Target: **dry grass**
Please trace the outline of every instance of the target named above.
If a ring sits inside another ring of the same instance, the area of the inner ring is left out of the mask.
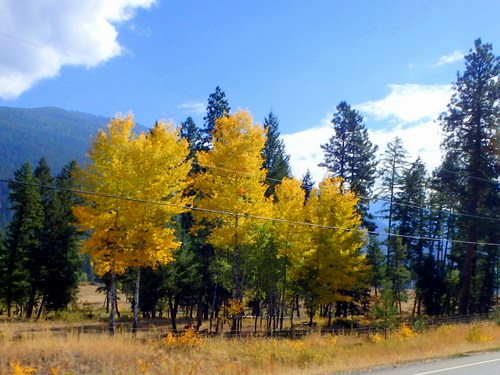
[[[100,285],[85,284],[81,284],[77,295],[77,299],[76,304],[81,308],[86,308],[92,310],[97,310],[105,306],[105,301],[106,297],[105,293],[97,291]],[[123,293],[118,293],[118,306],[120,311],[130,311],[130,303],[127,302],[126,297]]]
[[[468,352],[486,350],[500,347],[500,326],[490,323],[471,325],[446,326],[421,334],[417,334],[406,328],[384,340],[380,336],[364,337],[341,337],[312,334],[302,340],[272,339],[255,337],[244,339],[201,338],[193,332],[188,332],[179,337],[169,335],[160,340],[135,339],[125,334],[113,336],[70,333],[64,336],[50,331],[48,325],[44,331],[19,331],[23,324],[6,323],[0,326],[0,375],[15,374],[28,374],[29,366],[38,370],[34,374],[68,375],[87,374],[179,374],[183,375],[192,374],[316,374],[338,372],[388,365],[406,361],[425,360]]]

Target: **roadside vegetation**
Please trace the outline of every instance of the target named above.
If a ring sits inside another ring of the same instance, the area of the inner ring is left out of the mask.
[[[153,338],[140,332],[137,338],[128,333],[117,333],[113,336],[98,334],[83,334],[76,330],[63,332],[52,329],[57,323],[38,323],[36,331],[29,331],[29,323],[14,324],[2,323],[0,333],[0,374],[55,374],[64,375],[105,374],[232,374],[319,374],[334,373],[399,364],[409,361],[432,360],[437,358],[500,348],[500,326],[493,322],[487,322],[457,325],[445,325],[420,332],[404,325],[390,334],[385,341],[382,334],[342,336],[321,335],[313,331],[301,339],[283,339],[254,336],[243,338],[203,337],[190,328],[177,335],[157,330]]]
[[[12,221],[0,235],[0,375],[40,373],[55,374],[284,374],[344,371],[499,347],[499,326],[489,322],[431,328],[425,318],[488,315],[499,306],[499,188],[500,58],[492,54],[492,46],[478,40],[465,59],[466,71],[458,76],[448,110],[438,118],[443,130],[443,164],[429,176],[420,158],[411,163],[400,138],[390,142],[379,161],[360,114],[343,101],[331,121],[336,134],[323,147],[327,175],[315,185],[308,173],[302,180],[292,177],[289,159],[279,134],[277,117],[270,113],[260,126],[245,110],[232,113],[220,87],[209,97],[204,128],[198,128],[190,117],[180,127],[159,121],[147,132],[137,133],[132,115],[115,118],[95,136],[83,167],[71,161],[55,177],[43,157],[34,170],[25,162],[8,183]],[[88,299],[75,302],[81,281],[99,281],[100,303]]]

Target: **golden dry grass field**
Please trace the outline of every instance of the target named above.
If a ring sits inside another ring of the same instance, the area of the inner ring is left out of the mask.
[[[500,325],[490,322],[445,326],[417,333],[405,326],[385,339],[380,335],[331,336],[313,332],[300,339],[280,339],[254,336],[246,338],[201,337],[190,329],[177,336],[168,333],[168,320],[156,321],[142,320],[142,329],[135,338],[129,333],[130,323],[126,323],[127,332],[120,329],[114,337],[106,335],[106,315],[103,310],[105,298],[104,293],[97,293],[95,285],[85,285],[80,288],[76,309],[80,314],[73,313],[51,320],[30,321],[6,320],[0,321],[0,375],[17,375],[38,374],[61,375],[110,374],[123,375],[146,374],[167,374],[278,375],[346,373],[350,371],[398,364],[410,361],[424,361],[471,352],[500,349]],[[130,306],[122,295],[120,308],[125,314],[130,314]],[[85,310],[94,312],[92,320],[85,316]],[[105,333],[95,333],[100,329]]]
[[[267,375],[344,373],[351,370],[391,365],[408,361],[427,360],[475,351],[491,350],[500,347],[500,326],[492,322],[452,326],[444,326],[422,333],[416,333],[405,326],[385,340],[380,335],[364,336],[321,336],[315,332],[299,340],[253,337],[242,339],[204,338],[189,330],[178,336],[158,333],[154,339],[136,338],[127,333],[117,334],[112,337],[105,334],[85,334],[78,331],[61,332],[51,330],[56,323],[39,323],[36,330],[26,329],[26,323],[5,323],[0,326],[0,374],[55,374],[62,375],[105,374],[127,375],[136,374],[263,374]]]

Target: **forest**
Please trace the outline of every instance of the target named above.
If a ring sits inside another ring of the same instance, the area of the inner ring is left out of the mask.
[[[74,300],[80,281],[96,276],[105,285],[110,301],[110,333],[115,332],[117,288],[125,293],[133,306],[135,330],[141,313],[145,318],[168,315],[175,332],[179,311],[189,311],[195,327],[218,331],[223,320],[229,321],[231,332],[241,332],[245,315],[264,320],[266,331],[283,329],[285,319],[292,323],[306,316],[310,326],[319,317],[325,318],[329,327],[334,317],[370,316],[375,319],[400,313],[411,292],[414,316],[464,315],[490,312],[498,302],[499,287],[500,155],[500,58],[494,55],[492,45],[478,40],[465,58],[464,72],[458,74],[447,110],[437,119],[443,131],[441,166],[430,172],[419,158],[411,160],[400,138],[390,141],[381,157],[377,157],[378,148],[370,140],[362,115],[343,100],[337,107],[331,122],[335,134],[321,146],[325,156],[322,164],[329,172],[322,181],[313,181],[309,173],[299,179],[292,176],[288,156],[280,136],[278,116],[270,112],[260,126],[247,111],[232,112],[224,92],[219,86],[209,97],[203,127],[188,118],[180,126],[158,121],[148,132],[136,132],[132,115],[114,118],[94,138],[83,166],[71,161],[55,176],[44,158],[33,168],[28,162],[19,167],[8,184],[12,218],[0,241],[0,313],[30,318],[65,309]]]

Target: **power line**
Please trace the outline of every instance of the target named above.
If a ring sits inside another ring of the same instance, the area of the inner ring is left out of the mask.
[[[339,227],[282,219],[266,217],[248,214],[244,214],[226,211],[208,209],[197,207],[180,205],[164,202],[159,202],[142,199],[119,196],[115,195],[92,192],[76,189],[71,189],[32,183],[23,182],[0,179],[0,182],[9,183],[13,183],[22,185],[69,192],[85,195],[96,196],[107,198],[118,199],[140,203],[160,205],[179,208],[187,210],[226,215],[236,217],[240,217],[298,225],[327,229],[340,230],[380,236],[396,237],[429,241],[457,243],[458,244],[470,244],[488,246],[500,246],[500,243],[477,242],[439,238],[435,238],[419,236],[405,235],[394,233],[385,233],[354,228]]]
[[[355,194],[355,198],[366,199],[372,201],[381,201],[391,203],[395,205],[424,210],[451,215],[468,217],[493,221],[500,221],[500,219],[496,218],[489,217],[448,211],[434,209],[427,207],[423,206],[419,206],[411,204],[392,201],[390,199],[382,198],[376,198],[368,197],[361,195]],[[192,164],[198,165],[207,168],[211,168],[244,175],[251,177],[261,178],[270,181],[274,181],[280,183],[283,181],[281,180],[267,177],[263,177],[247,172],[234,170],[226,168],[209,165],[191,161]]]
[[[437,167],[437,170],[441,170],[449,173],[456,174],[460,176],[475,179],[494,184],[498,184],[498,182],[493,181],[481,178],[450,170],[441,167]],[[334,134],[329,140],[332,138],[335,138],[340,139],[341,142],[355,146],[365,150],[371,151],[369,146],[365,146],[361,144],[344,140],[341,139]],[[413,164],[413,162],[405,160],[403,160],[402,163],[408,165]],[[372,148],[374,146],[379,146],[377,144],[373,144],[370,140],[369,142],[372,144]],[[408,152],[406,149],[404,151]]]
[[[459,176],[477,180],[490,183],[497,185],[498,185],[498,182],[489,180],[482,178],[469,175],[454,171],[443,168],[438,168],[439,170],[459,175]]]
[[[38,43],[21,38],[7,33],[1,32],[0,31],[0,35],[28,44],[34,46],[54,52],[68,57],[77,58],[76,56],[68,54],[67,52],[56,49],[50,46]]]
[[[444,213],[459,216],[495,221],[500,221],[500,219],[476,215],[467,214],[456,212],[449,212],[441,210],[432,209],[432,208],[391,201],[383,198],[373,198],[360,195],[356,195],[357,198],[370,200],[371,201],[383,201],[393,203],[391,204],[426,210],[433,212]],[[78,58],[75,56],[49,46],[27,40],[4,32],[0,32],[1,35],[41,48],[49,50],[69,57]],[[212,168],[252,176],[252,174],[246,172],[233,170],[225,168],[207,165],[192,161],[191,164],[197,164],[203,167]],[[450,173],[456,174],[465,177],[479,180],[490,183],[497,184],[496,182],[472,176],[442,168],[438,168],[441,170]],[[345,143],[356,146],[363,149],[369,149],[374,146],[378,147],[378,145],[374,144],[370,141],[371,147],[346,140],[340,140]],[[163,86],[172,90],[193,96],[197,96],[196,94],[169,86]],[[280,183],[281,180],[268,177],[263,177],[269,181],[274,181]],[[404,161],[405,164],[412,164],[412,162]],[[338,138],[335,134],[330,138]],[[260,176],[253,175],[253,176],[261,178]]]
[[[370,201],[379,201],[391,203],[395,205],[424,210],[437,213],[450,215],[467,217],[486,220],[500,222],[500,218],[495,218],[483,216],[467,214],[463,213],[441,210],[434,209],[427,207],[423,206],[419,206],[411,204],[398,202],[385,198],[376,198],[355,194],[355,197],[359,199],[366,199]],[[189,163],[200,166],[206,168],[210,168],[224,171],[228,172],[261,179],[274,182],[281,183],[282,180],[274,178],[264,176],[260,176],[253,173],[242,171],[201,163],[194,161],[185,160],[183,163]],[[150,154],[152,152],[146,152]]]

